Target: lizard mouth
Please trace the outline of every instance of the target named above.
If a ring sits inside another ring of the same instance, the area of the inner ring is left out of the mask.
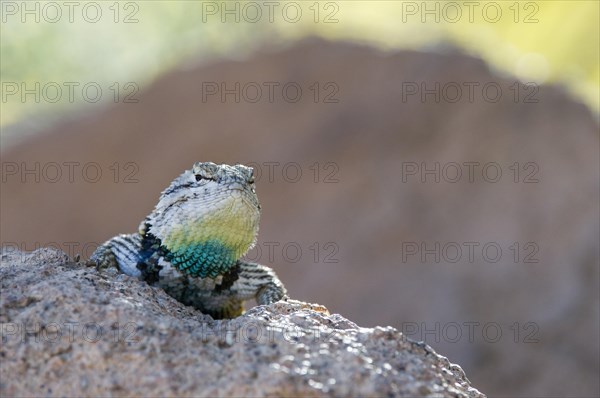
[[[254,188],[242,183],[235,182],[230,185],[227,187],[231,190],[243,191],[244,192],[253,193],[254,195]]]

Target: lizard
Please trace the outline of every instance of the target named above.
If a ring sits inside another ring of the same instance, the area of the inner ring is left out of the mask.
[[[256,243],[261,209],[256,192],[253,168],[238,164],[232,165],[198,162],[180,175],[162,193],[153,211],[141,222],[137,233],[117,235],[99,246],[90,257],[91,265],[95,265],[99,271],[115,267],[121,272],[163,289],[177,300],[217,319],[237,317],[244,312],[243,302],[254,298],[259,305],[267,305],[288,297],[285,287],[271,268],[241,259]]]

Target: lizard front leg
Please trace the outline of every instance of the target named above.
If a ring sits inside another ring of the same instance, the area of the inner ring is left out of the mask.
[[[140,261],[140,253],[142,238],[140,234],[136,233],[132,234],[123,234],[116,236],[99,246],[92,255],[90,261],[96,264],[97,270],[102,270],[115,267],[122,272],[131,276],[140,277],[141,273],[137,266]]]
[[[235,291],[238,298],[244,300],[255,299],[259,305],[265,305],[273,303],[282,299],[287,298],[287,292],[284,286],[275,273],[271,268],[258,264],[240,260],[236,263],[239,267],[239,278],[233,284],[231,289]]]

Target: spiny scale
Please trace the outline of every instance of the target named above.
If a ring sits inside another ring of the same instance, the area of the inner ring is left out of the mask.
[[[95,251],[91,258],[99,268],[116,267],[124,273],[134,276],[160,287],[177,299],[217,318],[238,316],[243,310],[242,301],[255,298],[259,304],[268,304],[286,297],[285,288],[271,269],[258,264],[245,262],[239,259],[255,244],[260,215],[260,206],[255,192],[253,172],[251,168],[241,165],[219,165],[209,162],[198,163],[175,179],[162,194],[155,208],[141,224],[137,234],[119,235],[106,242]]]
[[[188,245],[183,249],[176,251],[170,251],[166,254],[165,258],[179,270],[191,276],[203,278],[209,277],[214,278],[227,272],[236,262],[233,252],[218,240],[208,240],[206,242]]]

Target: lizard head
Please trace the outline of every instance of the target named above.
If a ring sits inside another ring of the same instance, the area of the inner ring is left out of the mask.
[[[260,207],[255,189],[253,169],[240,164],[234,166],[209,162],[199,162],[182,174],[162,193],[158,204],[147,220],[150,233],[161,240],[162,248],[168,253],[167,258],[182,271],[201,277],[214,277],[228,271],[255,243],[260,219]]]

